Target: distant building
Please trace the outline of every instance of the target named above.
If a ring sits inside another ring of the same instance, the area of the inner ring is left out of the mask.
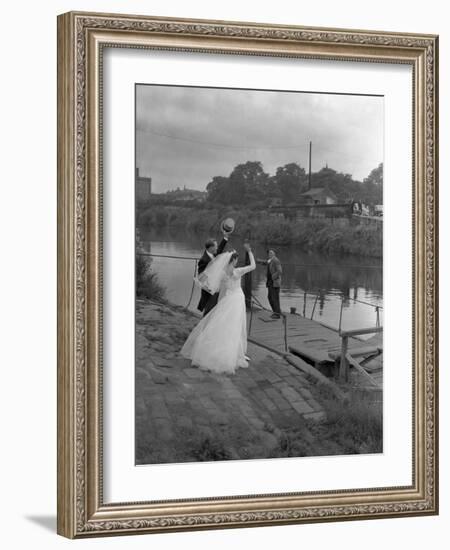
[[[278,207],[282,206],[283,203],[282,198],[276,197],[270,199],[269,208]]]
[[[151,177],[146,177],[140,176],[139,172],[139,168],[136,168],[135,177],[135,184],[136,200],[142,203],[150,201],[152,192],[152,181]]]
[[[196,201],[201,202],[206,200],[207,193],[199,190],[189,189],[185,185],[182,189],[180,188],[166,192],[166,196],[170,199],[176,201]]]
[[[332,205],[337,203],[337,199],[336,195],[332,192],[323,188],[312,188],[305,192],[300,195],[300,200],[303,204],[314,205]]]

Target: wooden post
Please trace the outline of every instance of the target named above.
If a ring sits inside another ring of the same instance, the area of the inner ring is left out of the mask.
[[[347,382],[349,377],[349,367],[348,362],[346,356],[348,349],[348,335],[343,335],[342,338],[341,350],[340,363],[340,369],[339,376],[341,380]]]
[[[314,315],[316,306],[318,299],[320,291],[321,290],[319,290],[316,296],[313,307],[311,315],[311,320],[312,320]]]
[[[334,360],[333,369],[333,377],[336,381],[339,377],[340,368],[339,370],[340,363],[340,359],[339,357]]]
[[[343,306],[344,301],[344,297],[342,294],[341,299],[340,315],[339,320],[339,334],[341,331],[342,320]]]
[[[357,371],[362,377],[370,383],[372,387],[376,387],[377,389],[381,390],[382,388],[366,371],[348,352],[346,355],[347,364],[351,364]]]
[[[353,367],[354,365],[353,357],[349,356],[348,348],[349,338],[359,335],[377,333],[383,332],[383,327],[375,327],[371,328],[359,329],[340,332],[341,340],[340,362],[339,371],[339,378],[343,381],[348,382],[349,376],[349,357]],[[331,352],[329,352],[330,357],[333,358],[335,354]],[[353,353],[357,353],[358,352],[354,348]],[[336,354],[336,360],[339,355]],[[361,349],[358,353],[361,354]]]
[[[248,335],[252,334],[251,333],[252,326],[253,310],[252,303],[250,306],[250,317],[249,322]]]
[[[312,148],[312,143],[310,140],[309,147],[309,166],[308,185],[308,191],[311,190],[311,166]]]
[[[284,334],[285,350],[286,352],[288,351],[288,347],[287,330],[287,316],[286,314],[282,314],[283,320],[284,330]]]
[[[195,287],[195,280],[194,280],[197,274],[198,268],[198,262],[199,261],[195,260],[194,271],[193,277],[193,281],[190,295],[189,300],[185,307],[185,309],[188,309],[192,299]]]
[[[246,306],[247,311],[252,309],[252,274],[253,273],[249,272],[244,275],[243,280],[243,291],[245,296],[245,300]],[[245,256],[245,260],[244,264],[245,266],[250,265],[250,258],[248,253],[246,250]]]

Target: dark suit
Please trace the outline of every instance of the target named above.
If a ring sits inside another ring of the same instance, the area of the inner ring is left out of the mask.
[[[219,293],[212,295],[205,290],[203,288],[201,291],[201,297],[197,307],[198,310],[203,312],[203,317],[217,304]],[[204,253],[198,262],[198,266],[197,270],[198,274],[202,273],[205,269],[211,260],[205,248]],[[214,256],[222,253],[227,243],[227,239],[223,238],[218,247],[217,252]]]
[[[268,299],[273,312],[278,315],[281,314],[279,294],[280,293],[282,269],[280,260],[275,255],[271,260],[267,261],[261,260],[257,262],[267,265],[266,286],[268,290]]]

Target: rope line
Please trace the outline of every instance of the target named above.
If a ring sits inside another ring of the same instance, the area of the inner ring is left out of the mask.
[[[186,260],[197,261],[197,257],[186,256],[182,256],[168,255],[148,253],[140,252],[136,252],[137,255],[154,257],[159,258],[177,259]],[[291,266],[296,267],[333,267],[333,264],[316,264],[312,263],[304,264],[289,263],[283,262],[283,265]],[[340,264],[339,267],[352,268],[365,268],[380,269],[381,266],[370,265],[350,264]]]
[[[142,253],[138,252],[137,255],[147,256],[160,258],[189,260],[195,262],[194,271],[194,278],[196,274],[198,262],[198,258],[193,257],[169,255],[163,255],[148,253]],[[383,306],[364,301],[348,296],[341,295],[341,298],[354,301],[374,308],[378,311],[379,309],[383,309]],[[315,296],[315,301],[312,315],[314,315],[315,306],[322,291],[323,290],[319,289],[313,292],[311,291],[304,291],[304,295]],[[283,265],[298,267],[323,267],[323,264],[301,264],[283,263]],[[189,301],[185,307],[187,309],[191,302],[193,296],[195,285],[195,281],[193,280]],[[253,301],[256,301],[259,306],[267,311],[271,311],[264,307],[252,294]],[[347,264],[341,267],[355,267]],[[365,266],[368,267],[377,267],[375,266]],[[358,267],[364,267],[363,265]]]
[[[195,262],[193,278],[190,296],[187,304],[184,309],[188,309],[189,306],[191,302],[193,296],[195,285],[195,277],[197,273],[197,259]]]
[[[300,144],[276,146],[259,146],[227,144],[200,140],[167,134],[161,132],[157,132],[146,129],[138,129],[139,133],[143,133],[159,137],[203,145],[209,147],[214,147],[241,150],[241,149],[248,150],[272,150],[299,149],[303,148],[306,144]]]

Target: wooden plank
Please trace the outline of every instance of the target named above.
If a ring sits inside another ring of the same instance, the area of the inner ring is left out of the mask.
[[[362,329],[357,329],[345,331],[341,331],[341,336],[350,336],[361,335],[365,334],[378,333],[383,331],[383,327],[374,327],[370,328]]]
[[[373,347],[366,346],[368,347],[351,348],[349,345],[349,351],[351,351],[352,358],[353,357],[358,357],[367,355],[371,355],[377,353],[379,350],[379,348],[371,346]],[[340,358],[341,353],[340,349],[338,352],[330,352],[330,349],[328,352],[331,358],[335,360],[339,358]]]
[[[262,338],[264,339],[254,337],[252,334],[250,337],[256,341],[273,345],[279,345],[284,344],[284,339],[282,338],[274,339]]]
[[[353,349],[361,347],[359,342],[357,346],[349,340],[348,343],[348,350]],[[339,343],[339,346],[333,346],[333,348],[330,348],[330,351],[334,351],[339,350],[340,353],[341,347],[341,340]]]
[[[318,321],[313,320],[294,314],[285,314],[285,325],[278,320],[270,320],[270,312],[261,312],[253,315],[251,330],[247,335],[250,340],[261,346],[275,350],[281,354],[285,354],[285,328],[290,351],[298,356],[319,365],[332,362],[341,356],[341,337],[334,327],[328,327]],[[378,341],[374,341],[365,346],[366,342],[353,336],[348,335],[348,351],[351,356],[358,356],[378,351]]]
[[[374,380],[372,376],[367,373],[364,369],[349,353],[345,353],[345,357],[349,364],[353,366],[363,377],[375,387],[379,387],[379,384]]]
[[[263,340],[261,341],[268,340],[284,338],[284,335],[263,335],[256,333],[252,333],[248,335],[261,340]]]
[[[311,360],[318,363],[330,362],[330,358],[326,352],[314,348],[310,348],[306,346],[301,347],[295,346],[289,346],[288,350],[292,352],[292,353],[301,357],[306,357]]]
[[[383,347],[383,335],[382,333],[378,333],[366,340],[366,343],[369,343],[374,345],[378,345],[379,347]]]
[[[314,378],[320,383],[324,385],[330,389],[337,397],[343,401],[347,401],[348,397],[332,382],[328,378],[323,375],[316,369],[301,359],[291,354],[286,354],[285,359],[292,365],[310,376]]]
[[[371,358],[366,361],[364,361],[363,365],[362,365],[367,372],[371,373],[375,371],[379,371],[383,369],[383,355],[381,352],[381,354]]]
[[[382,388],[377,386],[378,387],[372,386],[353,386],[351,387],[355,390],[358,390],[366,392],[373,392],[374,394],[383,392],[382,391]]]
[[[252,323],[252,333],[254,329],[256,333],[257,332],[260,333],[270,334],[274,332],[284,331],[283,327],[281,325],[272,327],[271,326],[269,330],[267,327],[254,326]]]
[[[348,337],[344,336],[342,339],[342,347],[340,361],[339,376],[341,380],[345,380],[347,382],[349,378],[349,365],[347,357],[348,341]]]
[[[377,382],[377,384],[381,386],[383,382],[383,375],[382,371],[377,372],[372,374],[373,379]]]
[[[286,352],[280,350],[264,343],[260,342],[257,341],[252,338],[248,338],[248,341],[254,344],[264,348],[277,354],[277,355],[286,356]]]

